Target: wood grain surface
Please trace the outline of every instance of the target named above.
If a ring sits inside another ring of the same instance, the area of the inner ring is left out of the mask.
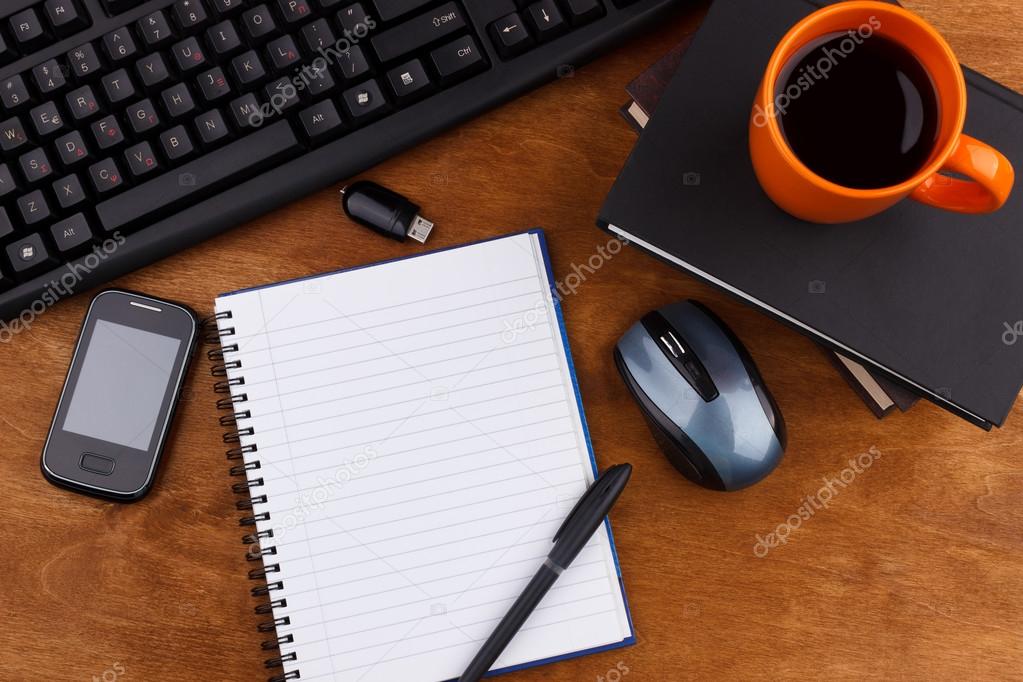
[[[635,250],[627,249],[599,267],[564,303],[567,326],[599,465],[632,461],[636,474],[612,518],[639,644],[507,676],[508,682],[610,680],[889,678],[924,679],[1022,679],[1023,667],[1023,404],[1018,402],[1004,429],[986,433],[927,403],[878,422],[809,340]],[[104,503],[52,488],[39,473],[39,455],[90,293],[57,306],[0,351],[0,538],[0,680],[265,680],[244,551],[205,356],[197,358],[156,489],[134,506]],[[594,225],[595,214],[636,138],[617,113],[625,84],[670,47],[693,18],[680,17],[577,72],[375,168],[365,175],[418,199],[437,227],[428,247],[441,247],[538,225],[546,227],[556,274],[563,278],[609,240]],[[786,415],[791,438],[785,462],[767,480],[745,492],[725,495],[698,488],[678,476],[656,448],[610,359],[617,337],[645,311],[688,296],[710,303],[748,345]],[[350,224],[339,215],[336,191],[329,189],[117,281],[117,285],[184,302],[207,314],[219,292],[415,253],[422,246],[392,243]],[[1018,0],[914,0],[907,3],[944,32],[964,63],[1015,89],[1023,88],[1023,4]],[[762,559],[754,555],[756,538],[778,529],[818,489],[871,447],[881,455]]]

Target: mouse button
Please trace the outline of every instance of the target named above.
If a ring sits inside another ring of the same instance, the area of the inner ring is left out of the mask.
[[[717,397],[718,390],[711,375],[704,366],[698,354],[682,332],[677,328],[659,311],[653,311],[644,316],[640,322],[659,352],[682,378],[689,384],[704,401],[711,401]]]

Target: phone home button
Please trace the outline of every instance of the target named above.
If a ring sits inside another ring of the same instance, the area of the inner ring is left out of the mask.
[[[113,472],[115,463],[113,459],[90,453],[83,453],[80,462],[80,466],[83,470],[102,475],[108,475]]]

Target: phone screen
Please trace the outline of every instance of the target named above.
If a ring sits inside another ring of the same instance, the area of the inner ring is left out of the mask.
[[[104,320],[97,320],[86,348],[80,374],[72,394],[63,426],[66,431],[146,452],[150,449],[162,406],[172,379],[171,375],[181,344],[179,339]]]

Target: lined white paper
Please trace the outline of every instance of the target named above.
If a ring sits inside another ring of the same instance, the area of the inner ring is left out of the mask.
[[[439,682],[457,677],[544,560],[556,529],[594,477],[590,455],[538,235],[529,233],[359,269],[223,296],[217,300],[217,312],[232,311],[220,329],[235,328],[225,342],[239,345],[227,358],[242,362],[228,377],[245,382],[232,390],[252,416],[238,424],[253,431],[241,444],[258,446],[244,461],[261,463],[248,477],[264,481],[252,494],[267,496],[252,512],[269,515],[256,529],[274,533],[263,545],[277,547],[265,564],[280,567],[267,581],[283,585],[269,597],[287,600],[272,616],[291,620],[277,634],[294,640],[281,649],[298,655],[284,670],[300,670],[302,680]],[[620,642],[632,635],[607,530],[599,531],[539,606],[494,667],[503,668]]]

